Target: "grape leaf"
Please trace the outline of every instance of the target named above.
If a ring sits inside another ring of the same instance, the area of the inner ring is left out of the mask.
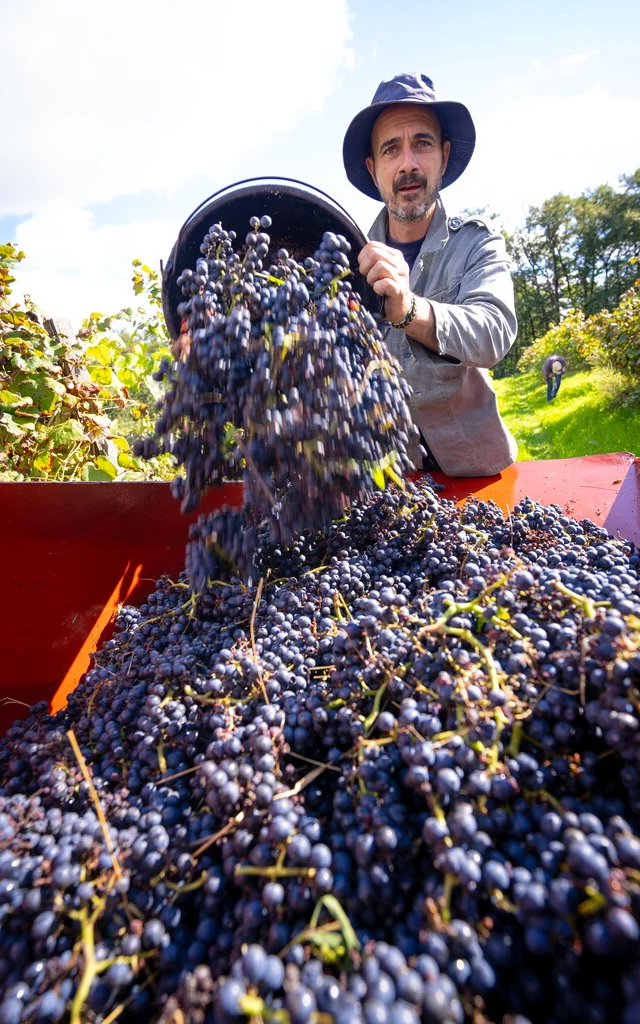
[[[26,431],[16,423],[14,419],[9,413],[5,412],[0,418],[0,430],[3,430],[11,436],[19,439],[23,437]]]
[[[51,468],[53,459],[49,452],[43,452],[34,458],[32,465],[37,472],[47,473]]]
[[[66,393],[65,387],[53,378],[47,376],[26,381],[18,387],[19,392],[29,398],[34,406],[44,412],[51,412],[59,403],[60,396]]]
[[[2,390],[0,393],[0,403],[9,406],[14,406],[27,405],[30,403],[30,399],[7,390]]]
[[[92,463],[87,463],[82,467],[81,477],[84,482],[111,482],[112,478],[110,475],[99,469]]]
[[[385,490],[385,476],[384,472],[380,467],[376,466],[372,472],[373,481],[380,490]]]
[[[89,373],[93,381],[104,386],[107,386],[111,384],[113,380],[113,372],[111,368],[107,366],[94,366],[89,366]]]
[[[132,371],[122,367],[118,372],[118,378],[123,386],[129,388],[135,387],[137,380],[137,376]]]
[[[54,446],[67,446],[83,440],[85,435],[81,425],[75,419],[69,419],[64,422],[53,427],[50,433],[50,439]]]
[[[98,456],[95,460],[96,468],[101,472],[107,475],[107,478],[112,480],[116,478],[118,474],[118,469],[109,459],[104,456]]]
[[[113,357],[113,353],[111,347],[103,341],[97,344],[90,346],[86,349],[86,354],[87,358],[96,362],[105,367],[109,366],[111,364]]]

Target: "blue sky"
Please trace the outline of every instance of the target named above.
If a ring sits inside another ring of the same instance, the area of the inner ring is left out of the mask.
[[[188,19],[171,0],[99,0],[91,6],[72,0],[54,6],[41,0],[7,0],[0,67],[4,95],[9,95],[10,154],[0,167],[0,240],[14,239],[28,252],[15,291],[28,291],[46,310],[77,319],[94,309],[113,310],[131,302],[129,262],[135,255],[155,266],[168,254],[180,224],[203,197],[238,178],[272,173],[298,177],[330,192],[367,229],[379,207],[347,183],[341,163],[342,137],[351,117],[369,102],[378,82],[404,69],[430,74],[441,97],[466,102],[476,122],[479,145],[466,173],[442,195],[449,211],[487,206],[509,227],[522,220],[528,206],[558,191],[576,192],[633,171],[640,163],[640,88],[636,50],[640,32],[640,5],[620,2],[465,2],[449,6],[407,0],[402,4],[349,0],[324,0],[322,8],[290,0],[275,5],[246,0],[233,10],[219,0],[191,0]]]

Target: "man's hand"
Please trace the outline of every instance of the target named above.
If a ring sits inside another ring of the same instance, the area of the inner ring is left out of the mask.
[[[379,242],[370,241],[361,251],[358,257],[360,271],[377,294],[385,298],[385,316],[390,321],[396,323],[402,320],[411,307],[412,297],[409,280],[409,267],[401,253],[396,249]]]

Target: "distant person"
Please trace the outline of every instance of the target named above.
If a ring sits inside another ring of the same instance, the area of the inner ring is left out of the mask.
[[[356,115],[346,133],[342,151],[347,177],[356,188],[384,205],[369,233],[371,240],[359,253],[359,269],[377,294],[385,298],[384,316],[391,323],[385,339],[414,392],[408,402],[426,454],[421,455],[418,438],[410,454],[417,468],[439,469],[452,476],[487,476],[499,473],[514,461],[518,447],[500,415],[488,370],[503,359],[515,340],[517,328],[510,265],[503,236],[480,216],[447,217],[439,192],[459,178],[472,157],[476,131],[469,110],[459,102],[437,101],[432,81],[423,74],[404,73],[380,84],[370,105]]]
[[[548,357],[543,364],[543,374],[547,383],[547,402],[552,401],[557,395],[563,375],[566,371],[567,365],[566,361],[561,355],[555,354]]]

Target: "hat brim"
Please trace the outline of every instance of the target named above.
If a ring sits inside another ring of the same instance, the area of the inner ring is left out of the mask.
[[[349,181],[364,194],[382,203],[382,198],[366,166],[365,159],[371,152],[371,136],[374,124],[384,109],[402,103],[424,106],[433,111],[439,119],[450,145],[450,153],[441,188],[445,188],[459,178],[468,165],[475,147],[476,135],[474,123],[466,106],[456,101],[438,101],[421,103],[414,98],[372,104],[357,114],[353,119],[345,135],[343,146],[343,158],[345,170]]]

